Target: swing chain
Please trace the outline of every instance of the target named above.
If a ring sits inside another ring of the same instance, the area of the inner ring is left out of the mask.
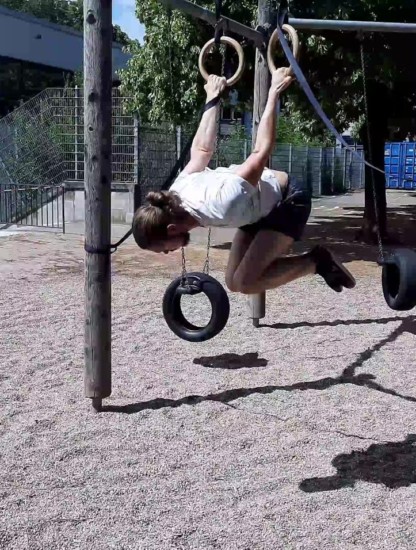
[[[364,39],[362,35],[359,35],[362,73],[363,87],[363,93],[367,131],[367,137],[369,152],[368,150],[370,164],[373,164],[373,153],[371,133],[369,114],[367,86],[367,78],[366,74],[367,66],[364,48]],[[374,170],[371,170],[371,179],[375,212],[377,233],[379,252],[379,260],[382,264],[384,261],[384,251],[380,228],[379,217],[379,213],[377,201],[377,197]]]
[[[189,286],[189,282],[187,278],[186,262],[185,251],[184,247],[182,247],[181,250],[182,271],[182,276],[181,274],[182,279],[181,284],[183,286]]]

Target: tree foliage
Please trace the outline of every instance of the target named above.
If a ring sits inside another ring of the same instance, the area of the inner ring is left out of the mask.
[[[401,127],[397,137],[404,137],[408,132],[413,113],[413,106],[416,102],[416,74],[413,68],[412,53],[416,45],[415,36],[406,34],[387,34],[375,33],[362,36],[350,32],[328,31],[322,32],[317,33],[302,32],[301,36],[303,45],[301,61],[302,67],[324,110],[333,120],[338,129],[345,131],[352,123],[358,135],[364,123],[365,112],[363,94],[363,83],[361,65],[361,43],[364,48],[366,68],[366,77],[371,109],[379,114],[387,116],[393,126],[395,119],[400,119]],[[317,1],[303,0],[293,0],[291,6],[294,17],[356,20],[371,21],[416,21],[416,3],[412,0],[401,0],[393,5],[390,0],[351,0],[342,3],[338,0]],[[295,86],[290,93],[288,105],[305,124],[305,129],[310,135],[324,130],[322,124],[317,120],[299,88]]]
[[[170,120],[177,123],[195,120],[196,112],[203,101],[204,94],[203,87],[204,83],[198,71],[198,58],[200,50],[204,43],[213,37],[213,28],[205,23],[186,16],[174,9],[169,17],[169,10],[156,0],[140,0],[137,4],[136,13],[140,21],[145,25],[146,31],[144,45],[135,44],[129,48],[133,56],[127,69],[123,70],[121,74],[123,91],[132,98],[132,108],[140,113],[143,120],[154,122]],[[243,0],[239,2],[229,2],[224,12],[232,18],[254,24],[256,7],[252,0]],[[246,60],[246,75],[237,86],[242,101],[251,101],[254,57],[253,47],[245,46]],[[217,73],[220,69],[219,57],[214,55],[210,67],[215,67]],[[214,3],[201,0],[197,3],[209,9],[214,9]],[[233,71],[236,60],[229,56],[227,70]],[[246,85],[251,79],[251,86]]]

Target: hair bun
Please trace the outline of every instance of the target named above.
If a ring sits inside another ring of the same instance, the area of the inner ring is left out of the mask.
[[[161,209],[168,213],[172,214],[176,213],[180,208],[181,202],[180,197],[173,192],[169,191],[157,191],[153,192],[149,192],[146,197],[147,200],[150,205]]]
[[[158,207],[163,209],[163,207],[169,203],[169,199],[166,196],[164,192],[158,191],[160,192],[149,192],[146,198],[149,203],[153,206]]]

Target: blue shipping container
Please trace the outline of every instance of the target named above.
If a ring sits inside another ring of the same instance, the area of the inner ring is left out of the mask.
[[[390,189],[403,189],[407,190],[416,189],[416,142],[395,142],[385,144],[385,161],[386,183],[386,187]]]

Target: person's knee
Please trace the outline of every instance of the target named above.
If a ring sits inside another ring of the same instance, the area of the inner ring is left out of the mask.
[[[238,292],[237,288],[234,282],[234,277],[235,273],[233,272],[228,272],[228,270],[225,276],[225,282],[227,287],[230,292]]]
[[[251,273],[246,272],[242,270],[237,270],[231,282],[232,289],[229,289],[234,292],[248,295],[255,293],[254,285],[258,279]]]

